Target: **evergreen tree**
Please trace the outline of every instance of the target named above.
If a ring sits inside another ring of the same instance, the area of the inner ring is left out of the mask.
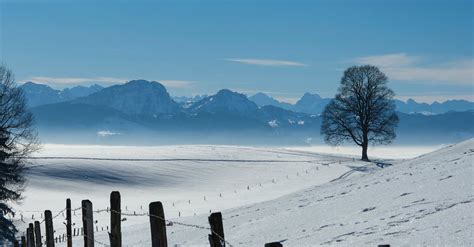
[[[24,184],[25,158],[39,147],[36,134],[33,128],[33,116],[27,109],[25,97],[21,89],[17,87],[12,72],[2,65],[0,65],[0,226],[0,242],[6,241],[13,241],[17,230],[10,220],[8,216],[14,216],[15,212],[12,208],[12,203],[18,203],[21,199],[21,194],[23,190]]]

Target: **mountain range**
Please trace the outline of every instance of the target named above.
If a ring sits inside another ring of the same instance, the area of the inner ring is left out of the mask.
[[[331,98],[323,98],[316,94],[306,93],[294,104],[279,101],[264,93],[258,93],[248,98],[260,106],[271,105],[297,112],[301,112],[311,114],[321,114],[327,104],[330,102]],[[474,110],[474,102],[463,100],[449,100],[441,103],[437,102],[434,102],[430,104],[426,103],[419,103],[412,99],[408,99],[407,102],[395,99],[396,110],[400,112],[411,114],[415,113],[419,113],[427,115],[440,114],[452,111],[467,111]]]
[[[42,84],[40,84],[29,81],[21,85],[20,87],[23,91],[27,99],[27,102],[30,107],[33,107],[48,104],[63,102],[69,101],[77,98],[86,96],[99,91],[103,89],[103,87],[96,84],[88,87],[84,86],[77,86],[70,88],[66,88],[62,90],[53,89],[49,86]]]
[[[61,90],[54,89],[44,84],[40,84],[32,82],[27,82],[20,86],[24,91],[30,107],[42,105],[69,101],[101,91],[104,87],[96,84],[88,87],[82,86],[76,86],[72,88],[68,88]],[[322,98],[319,94],[306,93],[294,104],[280,101],[264,93],[260,92],[248,97],[253,102],[259,107],[271,105],[296,112],[300,112],[310,114],[321,114],[325,107],[332,98]],[[427,115],[440,114],[452,111],[467,111],[474,110],[474,102],[463,100],[448,100],[442,103],[434,102],[430,104],[426,103],[420,103],[408,98],[407,102],[395,99],[395,102],[397,111],[410,114],[419,113]],[[208,97],[208,95],[196,95],[191,97],[181,96],[168,96],[178,105],[183,108],[189,108],[195,103]],[[133,80],[134,84],[146,82],[145,80]],[[126,90],[134,91],[132,85],[128,85]],[[176,107],[176,104],[172,103],[169,107]],[[120,92],[110,93],[120,95]],[[110,87],[116,89],[117,85]],[[163,91],[164,87],[161,85]]]
[[[285,145],[322,142],[319,133],[321,122],[319,114],[330,99],[307,93],[294,105],[279,102],[262,93],[251,97],[226,89],[221,90],[213,95],[196,97],[195,101],[184,99],[185,105],[177,102],[171,97],[164,86],[158,82],[142,80],[133,80],[123,84],[104,88],[92,87],[80,96],[65,98],[65,90],[50,90],[47,86],[29,83],[23,85],[30,107],[35,117],[40,136],[46,142],[99,143],[167,144],[174,143],[210,143],[239,144],[244,143]],[[439,142],[452,142],[474,136],[474,110],[427,115],[415,113],[409,114],[399,112],[400,122],[397,140],[402,143]]]

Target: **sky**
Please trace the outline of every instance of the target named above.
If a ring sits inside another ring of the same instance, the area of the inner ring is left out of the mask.
[[[473,46],[474,14],[473,1],[467,0],[389,0],[383,1],[367,0],[351,1],[253,0],[227,0],[199,1],[195,0],[153,1],[64,1],[0,0],[0,62],[12,69],[18,82],[33,81],[60,88],[97,83],[106,86],[134,79],[154,80],[163,83],[171,94],[177,96],[189,96],[199,94],[212,94],[224,88],[251,95],[257,92],[264,92],[283,101],[294,102],[306,92],[317,93],[324,97],[334,97],[344,69],[354,65],[369,64],[378,66],[389,78],[389,85],[400,99],[412,98],[423,102],[444,101],[448,99],[463,99],[474,100],[474,67]]]

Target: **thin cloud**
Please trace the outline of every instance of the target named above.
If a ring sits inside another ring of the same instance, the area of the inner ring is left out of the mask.
[[[414,56],[410,56],[405,53],[397,53],[393,54],[389,54],[376,56],[372,56],[360,57],[355,59],[357,63],[362,64],[371,64],[376,65],[382,67],[401,67],[410,66],[414,64],[419,61],[420,61],[420,57]]]
[[[360,57],[352,61],[358,64],[370,64],[378,66],[392,79],[404,81],[408,81],[427,82],[431,83],[435,82],[440,83],[453,84],[468,85],[473,83],[474,63],[474,59],[451,61],[447,63],[421,66],[422,58],[417,56],[411,56],[404,53],[397,53],[384,55]]]
[[[107,77],[54,77],[36,76],[38,77],[32,77],[28,79],[30,81],[47,84],[62,85],[76,85],[80,84],[99,83],[123,83],[127,81],[128,80],[123,78]]]
[[[196,82],[196,81],[178,80],[156,80],[161,83],[167,87],[178,88],[189,88],[193,86]]]
[[[247,58],[229,58],[224,60],[228,61],[235,62],[252,65],[265,66],[283,67],[285,66],[304,67],[309,65],[300,62],[285,60],[262,59]]]

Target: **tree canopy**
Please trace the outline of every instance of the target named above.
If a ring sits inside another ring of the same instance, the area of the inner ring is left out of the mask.
[[[321,128],[321,133],[328,144],[334,145],[338,145],[348,141],[362,147],[362,160],[368,160],[367,150],[369,144],[390,144],[396,137],[395,129],[399,120],[395,110],[395,105],[393,100],[394,92],[387,85],[388,80],[387,76],[376,67],[371,65],[364,65],[362,66],[354,66],[346,69],[340,83],[336,96],[326,107],[322,114],[323,121]]]

